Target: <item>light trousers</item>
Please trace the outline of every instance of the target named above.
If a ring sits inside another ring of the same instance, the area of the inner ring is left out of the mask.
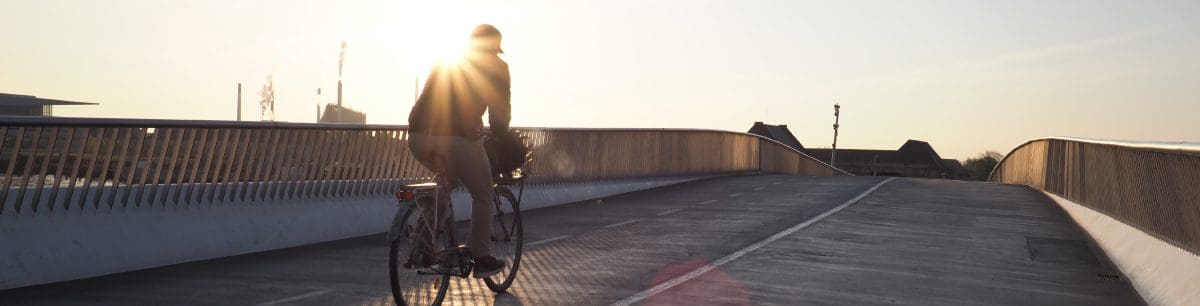
[[[455,136],[433,136],[422,133],[414,133],[409,136],[409,147],[414,156],[423,166],[452,180],[457,179],[465,186],[472,198],[471,215],[471,227],[469,237],[469,245],[472,257],[490,257],[490,245],[494,208],[493,183],[489,161],[481,140],[470,140]]]

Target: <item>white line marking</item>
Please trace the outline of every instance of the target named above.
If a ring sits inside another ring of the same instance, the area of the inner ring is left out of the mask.
[[[701,202],[696,205],[704,205],[712,203],[718,201],[716,200],[709,200],[707,201]]]
[[[608,225],[604,226],[604,228],[611,228],[627,224],[635,222],[641,220],[639,219],[633,219],[625,221],[624,221]]]
[[[757,191],[760,191],[766,188],[766,186],[760,186],[762,187],[758,187],[753,190]]]
[[[295,301],[316,296],[328,293],[333,290],[325,289],[327,290],[321,290],[308,293],[287,298],[272,301],[258,304],[256,305],[260,306],[265,306],[281,304]]]
[[[658,215],[660,216],[676,212],[677,212],[683,209],[681,208],[677,209],[673,209],[661,212],[656,215]]]
[[[725,264],[760,248],[770,243],[789,235],[839,211],[858,201],[895,178],[890,178],[875,185],[862,193],[834,208],[797,225],[775,234],[765,239],[715,261],[653,287],[611,304],[623,306],[630,305],[641,301],[653,295],[669,289],[682,283],[697,277],[717,267]]]
[[[729,195],[730,198],[737,197],[743,194],[744,193],[737,193]]]
[[[782,184],[782,182],[774,182],[773,185],[778,185]]]
[[[572,237],[569,235],[561,235],[563,236],[559,236],[541,240],[526,244],[524,245],[529,246],[533,246],[546,243],[552,242],[554,241],[566,239]]]

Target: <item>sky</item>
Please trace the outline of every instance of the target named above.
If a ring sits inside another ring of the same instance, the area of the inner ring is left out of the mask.
[[[513,81],[513,125],[546,127],[689,128],[746,131],[756,121],[787,125],[807,148],[831,146],[834,102],[842,104],[838,148],[895,149],[909,139],[927,140],[946,158],[966,159],[988,149],[1004,153],[1025,140],[1053,135],[1126,140],[1200,142],[1200,11],[1200,1],[796,1],[636,0],[570,1],[265,1],[113,0],[109,1],[7,0],[0,2],[0,92],[97,103],[101,105],[55,107],[55,116],[236,120],[237,83],[243,83],[243,120],[261,120],[258,93],[271,75],[276,91],[276,121],[315,122],[318,104],[334,102],[342,41],[346,43],[343,71],[345,104],[368,113],[368,124],[406,124],[416,88],[433,62],[462,45],[475,24],[491,23],[501,30]]]

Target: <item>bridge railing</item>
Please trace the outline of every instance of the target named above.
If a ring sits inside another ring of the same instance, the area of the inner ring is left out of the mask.
[[[134,207],[223,205],[321,198],[358,198],[390,195],[398,185],[427,179],[432,174],[412,159],[407,149],[407,126],[168,120],[0,117],[0,214],[37,215],[59,210],[98,209],[124,209]],[[845,173],[777,142],[754,135],[724,131],[665,129],[576,129],[526,128],[521,131],[534,140],[535,156],[529,167],[534,174],[531,183],[650,177],[709,175],[745,172],[762,172],[813,175],[839,175]]]
[[[1126,142],[1067,138],[1048,138],[1029,141],[1013,149],[995,168],[988,180],[995,182],[1027,185],[1059,196],[1098,211],[1194,254],[1200,254],[1200,144],[1176,143]]]

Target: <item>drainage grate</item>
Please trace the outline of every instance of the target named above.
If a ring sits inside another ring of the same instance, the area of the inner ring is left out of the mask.
[[[1112,281],[1121,281],[1122,277],[1119,275],[1110,274],[1106,273],[1098,273],[1097,276],[1102,279]]]
[[[1028,250],[1030,259],[1037,262],[1058,263],[1077,264],[1084,265],[1099,266],[1099,262],[1086,241],[1026,236]]]

